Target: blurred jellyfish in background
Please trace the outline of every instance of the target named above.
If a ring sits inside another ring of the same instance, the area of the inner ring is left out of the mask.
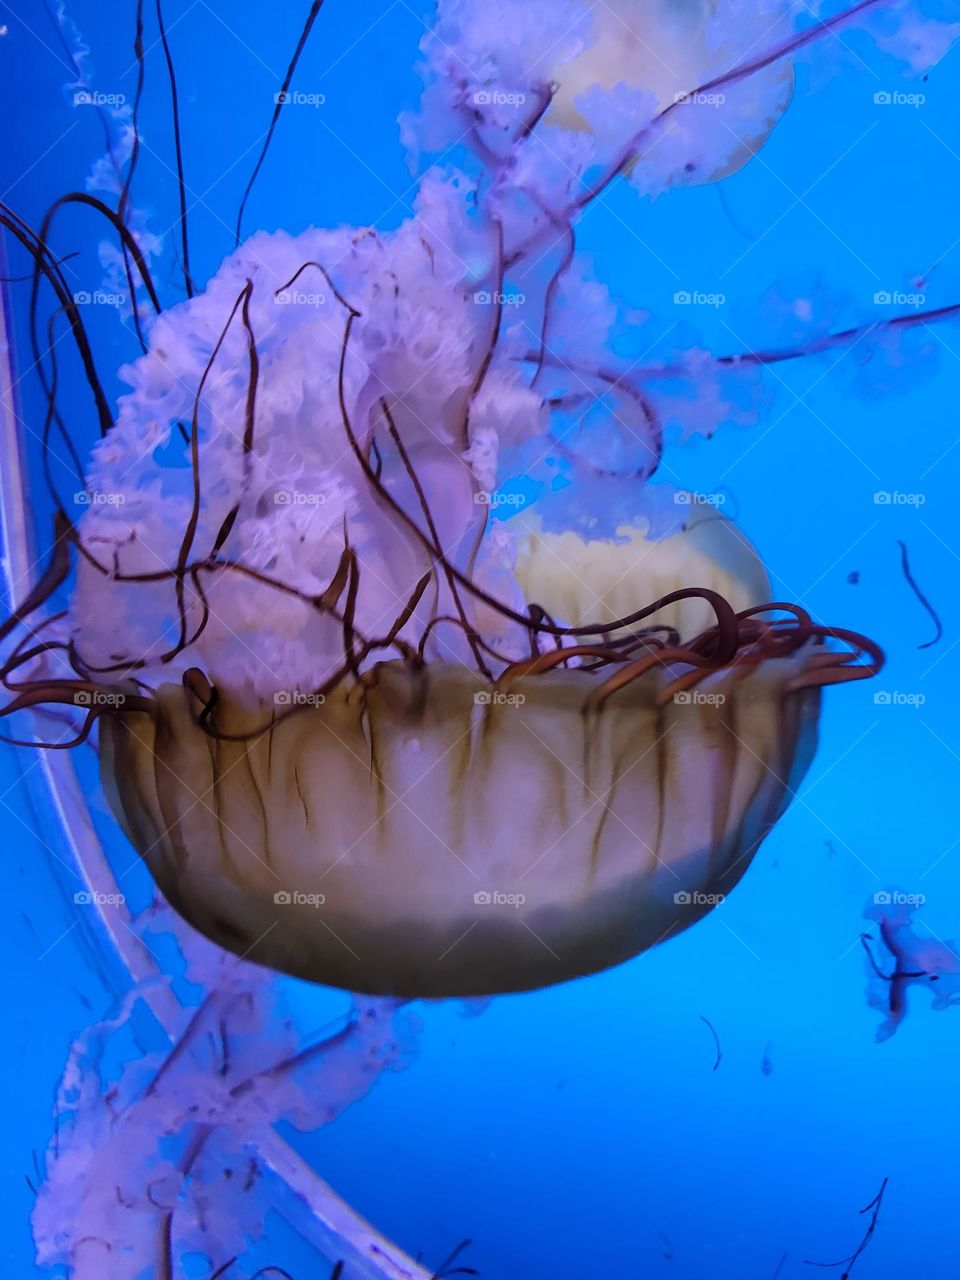
[[[894,888],[874,894],[863,915],[877,923],[862,939],[870,976],[867,995],[870,1005],[884,1013],[885,1019],[877,1031],[877,1040],[882,1041],[893,1035],[907,1014],[909,994],[914,987],[931,991],[933,1009],[943,1009],[960,1003],[960,954],[955,943],[938,938],[921,924],[919,930],[914,927],[913,918],[923,903],[922,895],[908,894]]]
[[[676,4],[663,0],[642,6],[635,0],[588,4],[593,24],[593,37],[581,53],[556,70],[557,90],[552,100],[550,118],[568,129],[596,129],[592,103],[606,117],[612,97],[630,111],[629,102],[651,117],[678,106],[713,108],[713,137],[708,126],[712,117],[696,111],[676,111],[663,124],[663,162],[673,167],[671,173],[645,158],[646,175],[635,174],[634,179],[654,195],[661,184],[713,182],[738,170],[762,145],[790,102],[795,75],[789,58],[777,58],[738,82],[711,89],[712,82],[756,53],[758,37],[768,49],[791,38],[795,14],[787,3],[743,5],[735,22],[711,1]],[[638,161],[631,159],[627,167],[635,171]]]
[[[922,23],[913,7],[870,0],[818,17],[792,2],[581,5],[569,0],[443,0],[422,45],[423,105],[401,123],[419,182],[415,214],[391,233],[367,227],[243,236],[203,285],[190,276],[188,219],[178,227],[186,300],[164,306],[149,272],[157,249],[133,218],[137,120],[99,196],[75,196],[107,220],[119,243],[104,265],[128,280],[143,353],[120,371],[128,389],[113,411],[52,243],[53,215],[36,234],[7,209],[1,218],[59,304],[84,363],[101,432],[82,475],[85,513],[75,525],[53,481],[58,530],[49,569],[7,623],[6,716],[35,718],[17,740],[67,748],[95,736],[110,805],[177,917],[158,906],[205,998],[164,1018],[173,1051],[131,1060],[108,1082],[100,1054],[145,990],[75,1045],[61,1091],[61,1119],[35,1221],[41,1261],[98,1276],[109,1254],[133,1278],[159,1255],[163,1277],[186,1252],[218,1266],[264,1232],[255,1183],[278,1118],[315,1129],[408,1057],[413,1035],[404,1000],[527,990],[613,966],[696,923],[737,884],[814,754],[821,688],[874,675],[883,659],[874,642],[771,597],[765,565],[734,523],[661,474],[667,446],[756,416],[763,365],[858,342],[895,361],[921,313],[842,333],[823,332],[812,309],[786,312],[812,324],[786,346],[739,359],[692,349],[646,364],[640,325],[576,246],[579,214],[621,177],[645,195],[730,174],[760,147],[790,101],[794,62],[834,33],[862,25],[918,67],[944,50],[954,29]],[[367,995],[333,1037],[304,1047],[296,1023],[276,1011],[273,979],[248,963]],[[50,349],[41,365],[51,404],[43,433],[73,440]],[[883,944],[910,972],[919,959],[889,921]]]
[[[304,1132],[320,1129],[365,1095],[384,1071],[403,1070],[413,1049],[418,1023],[390,1001],[360,1001],[330,1034],[307,1044],[269,974],[230,958],[187,928],[160,904],[134,926],[144,937],[160,933],[175,936],[185,959],[184,978],[204,994],[199,1004],[176,1014],[174,1050],[132,1054],[128,1045],[136,1003],[170,995],[160,983],[134,988],[113,1017],[86,1030],[73,1044],[57,1097],[57,1126],[32,1221],[40,1266],[66,1265],[77,1278],[156,1276],[160,1280],[182,1274],[183,1259],[204,1260],[206,1276],[263,1242],[269,1213],[277,1198],[263,1184],[284,1175],[301,1197],[306,1185],[319,1241],[358,1268],[381,1254],[373,1274],[396,1275],[411,1262],[336,1200],[320,1181],[300,1175],[294,1151],[278,1143],[273,1126],[281,1120]]]

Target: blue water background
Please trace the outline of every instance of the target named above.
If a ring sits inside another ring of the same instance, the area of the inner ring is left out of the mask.
[[[891,1179],[877,1235],[855,1272],[859,1280],[941,1279],[960,1274],[957,1149],[960,1009],[934,1013],[919,993],[895,1038],[877,1045],[859,937],[865,900],[890,884],[926,896],[921,928],[943,939],[960,937],[957,696],[957,405],[960,401],[960,335],[949,328],[927,334],[938,364],[933,376],[898,395],[864,401],[845,395],[827,360],[780,368],[768,383],[777,395],[762,423],[671,454],[668,462],[690,489],[729,492],[743,528],[763,552],[780,596],[803,603],[819,620],[862,630],[886,646],[890,664],[879,681],[827,691],[820,752],[797,798],[728,904],[687,934],[611,973],[533,995],[500,999],[476,1018],[451,1003],[417,1009],[425,1024],[419,1060],[314,1138],[294,1138],[334,1187],[404,1247],[436,1263],[462,1238],[473,1238],[469,1261],[494,1280],[626,1276],[657,1280],[770,1280],[785,1253],[782,1280],[817,1274],[803,1260],[831,1261],[852,1252],[867,1225],[857,1212]],[[809,93],[805,72],[794,105],[757,161],[724,185],[725,210],[714,188],[675,192],[650,205],[620,186],[584,217],[580,241],[621,295],[681,326],[694,322],[715,350],[738,351],[774,338],[755,317],[770,283],[790,276],[801,289],[818,278],[866,317],[878,290],[908,289],[937,262],[928,291],[932,305],[959,287],[956,214],[960,144],[956,51],[922,84],[900,85],[897,68],[858,39],[840,74]],[[299,89],[326,95],[324,107],[288,110],[247,213],[247,230],[351,223],[391,228],[409,213],[414,190],[397,138],[396,113],[415,102],[414,52],[423,30],[419,5],[329,2],[295,81]],[[72,1036],[105,1009],[106,990],[69,934],[75,908],[59,899],[52,852],[39,843],[20,774],[32,761],[0,753],[5,886],[0,947],[6,989],[1,1260],[6,1276],[32,1275],[25,1172],[50,1135],[53,1088]],[[307,5],[168,1],[167,10],[182,100],[196,278],[205,280],[231,245],[235,212]],[[93,112],[74,109],[62,87],[72,78],[42,5],[0,4],[9,33],[0,43],[0,191],[32,224],[64,189],[80,189],[103,143]],[[163,65],[151,48],[138,200],[153,228],[174,233],[176,201]],[[75,0],[70,10],[90,45],[97,89],[133,96],[132,3]],[[87,280],[96,280],[94,249],[102,233],[87,212],[64,214],[56,244],[83,249]],[[15,285],[23,417],[42,421],[25,340],[25,285]],[[907,542],[915,574],[942,615],[944,638],[928,650],[933,625],[902,578],[897,539]],[[100,315],[93,317],[102,371],[133,356],[128,334]],[[678,314],[671,300],[678,289],[725,292],[728,302],[714,313]],[[898,86],[926,93],[923,108],[876,107],[873,94]],[[344,1006],[340,995],[303,988],[300,998],[321,1023]],[[876,704],[877,689],[924,695],[923,706]],[[923,494],[923,506],[876,505],[876,491]],[[717,1028],[724,1057],[717,1071],[704,1016]],[[73,404],[89,430],[89,410],[79,382]]]

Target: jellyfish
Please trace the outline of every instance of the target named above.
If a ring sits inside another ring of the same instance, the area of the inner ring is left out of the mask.
[[[321,1130],[367,1093],[384,1073],[405,1071],[417,1047],[418,1021],[396,1001],[356,1000],[332,1030],[306,1038],[272,974],[222,953],[159,903],[131,924],[138,936],[175,939],[191,981],[205,996],[197,1005],[183,1008],[171,1000],[173,1044],[143,1045],[133,1030],[138,1002],[148,997],[142,985],[131,988],[112,1016],[98,1021],[73,1040],[57,1093],[57,1126],[44,1160],[44,1176],[31,1219],[40,1267],[66,1267],[73,1280],[154,1275],[163,1280],[187,1273],[205,1258],[208,1275],[227,1274],[241,1254],[249,1264],[260,1249],[270,1258],[277,1232],[268,1225],[268,1211],[282,1204],[316,1252],[313,1275],[324,1259],[348,1261],[351,1274],[386,1280],[427,1280],[429,1273],[346,1206],[322,1182],[291,1176],[292,1152],[286,1152],[272,1126],[281,1118],[303,1133]],[[261,1268],[263,1276],[291,1274],[272,1265]],[[278,1176],[289,1183],[285,1197],[277,1183]]]
[[[877,1029],[876,1038],[881,1042],[890,1038],[902,1023],[908,1011],[908,994],[912,988],[928,989],[932,995],[931,1005],[935,1009],[944,1009],[960,1003],[960,954],[955,943],[940,938],[927,929],[925,936],[914,928],[913,917],[924,905],[926,896],[892,887],[873,895],[864,911],[865,918],[874,922],[874,926],[861,937],[869,973],[868,1000],[872,1007],[884,1013],[884,1020]]]
[[[149,353],[132,365],[115,427],[94,450],[70,618],[69,659],[78,675],[62,687],[99,715],[103,779],[115,813],[167,898],[197,929],[226,948],[294,976],[381,996],[477,996],[541,986],[615,965],[695,922],[735,886],[811,760],[821,685],[871,673],[880,658],[870,644],[771,603],[763,564],[733,523],[701,507],[658,542],[625,519],[611,539],[576,528],[546,528],[533,514],[499,521],[493,452],[513,437],[520,452],[551,430],[545,394],[526,386],[476,318],[475,288],[446,242],[453,213],[444,190],[442,234],[431,201],[392,237],[354,232],[258,236],[232,256],[203,293],[155,321]],[[190,467],[161,468],[155,459],[180,421],[188,424]],[[607,478],[591,460],[586,481],[602,499]],[[610,506],[632,490],[610,475]],[[650,426],[635,445],[644,456],[656,448]],[[490,355],[482,387],[473,371]]]
[[[635,0],[593,1],[589,6],[595,35],[579,55],[555,69],[557,88],[551,107],[555,119],[573,130],[591,127],[577,102],[598,89],[647,94],[660,112],[681,105],[695,110],[675,113],[667,127],[671,133],[685,135],[684,181],[713,182],[737,172],[762,146],[791,101],[794,85],[793,65],[788,58],[777,59],[751,76],[742,88],[710,89],[710,84],[717,75],[734,66],[755,49],[757,8],[743,24],[724,21],[712,0],[678,3],[662,0],[642,5]],[[718,160],[710,159],[701,119],[690,125],[698,106],[713,109],[726,103],[727,95],[735,96],[738,143]],[[765,44],[789,31],[789,6],[772,5],[766,15]]]
[[[687,42],[687,10],[656,8],[649,41],[690,58],[666,83],[636,87],[610,64],[610,31],[600,5],[443,2],[423,45],[426,90],[422,112],[404,121],[404,136],[422,160],[414,212],[393,231],[362,227],[254,234],[237,245],[202,289],[162,310],[137,242],[115,215],[146,349],[120,372],[128,388],[91,451],[78,521],[60,507],[56,545],[47,575],[9,621],[5,715],[51,707],[80,721],[51,747],[77,744],[97,728],[104,786],[118,820],[168,902],[195,928],[229,952],[306,980],[387,998],[482,996],[540,988],[615,966],[682,932],[725,901],[788,804],[814,753],[822,688],[872,677],[884,661],[876,643],[773,596],[762,557],[717,501],[669,483],[662,464],[669,443],[660,367],[650,374],[617,354],[625,313],[576,243],[579,214],[619,178],[662,187],[728,173],[761,145],[789,96],[790,62],[812,39],[789,6],[762,6],[732,41],[739,5],[704,8]],[[685,366],[707,436],[736,412],[715,381],[721,363],[693,354]],[[41,276],[57,290],[60,279],[44,239],[20,230]],[[40,623],[35,611],[67,583],[67,609]],[[98,408],[105,402],[92,359],[87,363]],[[819,24],[825,34],[851,19],[846,13]]]

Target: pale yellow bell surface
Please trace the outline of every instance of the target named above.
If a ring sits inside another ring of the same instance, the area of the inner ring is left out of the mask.
[[[693,494],[681,494],[681,508],[688,513],[684,529],[662,540],[651,540],[635,529],[623,528],[615,539],[589,539],[576,532],[546,533],[538,520],[527,521],[520,536],[515,573],[527,599],[535,601],[551,615],[577,627],[592,623],[609,624],[682,587],[707,588],[723,596],[737,612],[770,601],[771,586],[760,556],[736,524]],[[709,603],[694,597],[665,606],[641,625],[671,627],[687,642],[714,624],[716,617]]]
[[[550,117],[552,122],[575,131],[589,128],[576,100],[595,87],[610,90],[621,84],[654,95],[658,111],[670,107],[678,96],[691,94],[770,44],[773,22],[764,22],[754,37],[744,39],[741,46],[731,43],[729,28],[723,45],[715,44],[708,24],[716,10],[716,0],[587,0],[597,37],[578,57],[556,68],[554,79],[557,86]],[[755,80],[761,90],[756,101],[763,104],[759,116],[747,127],[736,127],[737,136],[730,135],[731,149],[727,162],[688,177],[693,181],[714,181],[736,172],[762,146],[791,100],[795,78],[790,63],[784,62],[757,73]]]
[[[662,670],[637,679],[598,708],[591,705],[599,677],[579,669],[533,675],[497,689],[466,667],[437,662],[416,672],[398,661],[381,665],[366,682],[344,681],[321,703],[299,707],[270,729],[271,707],[253,713],[220,700],[216,730],[244,741],[217,740],[196,724],[197,701],[180,686],[159,689],[155,717],[135,711],[104,722],[103,775],[118,817],[167,898],[200,932],[240,955],[301,978],[362,992],[409,997],[475,996],[537,988],[607,968],[672,937],[724,902],[782,810],[814,751],[819,691],[791,689],[810,657],[803,652],[747,671],[732,668],[658,705],[668,678]]]

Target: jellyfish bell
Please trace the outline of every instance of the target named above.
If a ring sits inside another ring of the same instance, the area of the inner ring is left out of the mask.
[[[370,993],[409,996],[485,995],[540,987],[614,966],[690,926],[722,901],[740,879],[813,755],[819,699],[819,654],[813,637],[768,644],[762,628],[742,632],[726,664],[707,663],[693,683],[688,668],[719,642],[719,627],[688,633],[686,650],[675,626],[721,598],[705,590],[649,611],[650,640],[667,635],[669,649],[644,648],[625,662],[597,636],[584,654],[551,648],[505,669],[494,682],[462,663],[392,660],[337,679],[322,694],[285,696],[282,707],[246,704],[192,671],[183,685],[162,685],[151,708],[120,709],[102,728],[103,774],[116,814],[170,902],[198,929],[228,949],[301,978]],[[643,599],[644,583],[685,582],[691,565],[724,587],[746,614],[767,594],[765,574],[755,553],[726,519],[697,518],[687,530],[657,544],[635,536],[617,545],[584,543],[583,559],[559,558],[540,530],[519,573],[526,592],[563,602],[574,617],[594,598],[616,608],[620,590]]]
[[[717,79],[776,42],[777,31],[786,30],[787,10],[784,5],[753,10],[740,25],[719,21],[717,0],[587,0],[594,30],[580,53],[555,68],[551,120],[567,129],[591,130],[589,95],[598,90],[646,94],[645,116],[637,117],[634,129],[639,130],[649,118],[666,111],[674,118],[665,120],[665,129],[684,151],[690,150],[683,178],[685,182],[711,182],[734,174],[762,147],[790,103],[794,85],[793,66],[778,61],[751,77],[748,84],[721,89],[711,87]],[[721,126],[715,149],[699,154],[691,144],[696,131],[689,130],[678,105],[689,113],[732,111]]]
[[[698,700],[669,694],[670,682],[654,671],[600,704],[597,676],[576,669],[529,674],[492,686],[466,667],[440,662],[419,669],[384,662],[364,680],[344,679],[318,704],[300,706],[266,730],[268,708],[251,711],[220,697],[215,737],[197,726],[192,694],[177,686],[162,686],[152,713],[120,713],[105,726],[103,766],[114,809],[169,901],[202,933],[245,957],[308,980],[369,993],[408,996],[488,995],[548,985],[615,965],[685,929],[718,904],[740,879],[760,842],[782,811],[812,752],[819,696],[803,687],[809,654],[746,673],[733,669],[704,683]]]

